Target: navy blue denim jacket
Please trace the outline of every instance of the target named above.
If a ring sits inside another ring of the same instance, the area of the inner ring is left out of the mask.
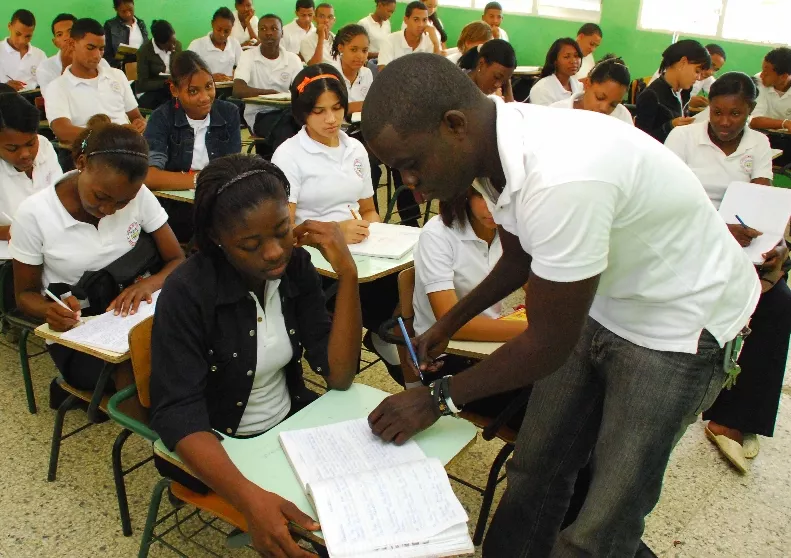
[[[116,17],[106,21],[104,25],[105,35],[105,45],[104,58],[112,67],[121,69],[122,65],[121,61],[115,59],[116,53],[121,44],[128,44],[130,39],[130,29],[118,15]],[[137,24],[141,32],[143,39],[143,43],[147,42],[149,38],[148,30],[144,21],[136,17]]]
[[[192,163],[194,142],[194,132],[187,119],[186,113],[182,107],[176,108],[172,101],[162,105],[150,115],[144,135],[149,145],[149,165],[158,169],[172,172],[189,171]],[[210,160],[230,154],[238,154],[241,150],[241,137],[239,108],[227,101],[215,100],[210,113],[210,125],[206,135],[206,145]]]

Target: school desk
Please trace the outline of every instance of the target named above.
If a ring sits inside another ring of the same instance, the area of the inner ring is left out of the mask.
[[[169,199],[182,202],[193,204],[195,195],[195,189],[190,189],[186,190],[163,190],[151,191],[156,196],[165,199]]]
[[[537,66],[517,66],[513,73],[514,76],[525,77],[531,77],[540,75],[541,71],[541,67]]]
[[[271,106],[275,107],[284,108],[291,106],[291,100],[281,99],[275,99],[258,96],[254,97],[243,98],[242,101],[247,104]]]
[[[782,156],[784,152],[782,149],[778,149],[772,148],[771,151],[773,160],[777,159]]]
[[[357,266],[359,283],[365,283],[373,281],[392,274],[397,273],[414,265],[414,260],[412,251],[411,251],[400,259],[377,258],[375,257],[354,255],[352,256]],[[321,255],[320,251],[307,245],[306,250],[311,254],[311,261],[320,275],[331,278],[337,279],[338,277],[327,260]]]
[[[489,356],[505,343],[499,342],[460,341],[459,341],[450,341],[446,350],[447,353],[481,360]]]
[[[331,390],[307,407],[260,436],[244,439],[231,438],[220,432],[224,438],[221,443],[232,461],[246,478],[263,489],[275,493],[297,505],[302,511],[317,520],[316,514],[309,502],[278,440],[279,432],[315,427],[365,417],[389,394],[366,385],[355,383],[346,391]],[[428,457],[438,458],[446,465],[475,440],[477,429],[473,424],[461,419],[449,416],[442,417],[431,427],[417,434],[414,439]],[[159,439],[154,445],[154,454],[189,472],[176,454],[168,450]]]
[[[215,82],[215,89],[228,89],[233,87],[233,80],[228,80],[230,81],[223,81]]]

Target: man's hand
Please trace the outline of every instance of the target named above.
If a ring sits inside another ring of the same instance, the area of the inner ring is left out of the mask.
[[[259,489],[253,493],[242,511],[248,523],[249,532],[253,547],[263,556],[281,558],[310,558],[314,555],[299,547],[292,538],[288,528],[288,523],[292,522],[310,531],[318,531],[320,527],[318,523],[298,509],[296,505],[273,493]]]
[[[20,91],[24,89],[26,85],[26,83],[16,80],[11,80],[7,82],[7,86],[8,85],[17,91]]]
[[[691,98],[688,106],[691,110],[700,111],[704,109],[709,106],[709,99],[702,96],[698,95]]]
[[[761,272],[773,272],[780,271],[784,262],[788,258],[789,252],[788,248],[782,243],[771,250],[761,255],[764,257],[764,263],[760,265]]]
[[[742,226],[741,224],[728,224],[727,227],[739,244],[743,247],[749,246],[754,238],[760,237],[763,233],[751,228]]]
[[[403,444],[416,434],[434,424],[440,417],[431,398],[430,387],[416,387],[388,397],[377,406],[369,415],[368,421],[373,433],[386,442],[393,442],[398,445]]]

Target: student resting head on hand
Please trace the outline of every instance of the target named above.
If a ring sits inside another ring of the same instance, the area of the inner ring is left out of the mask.
[[[575,96],[583,91],[583,87],[574,76],[578,73],[583,55],[578,43],[572,38],[561,38],[554,42],[547,53],[545,63],[540,74],[541,78],[532,88],[530,94],[530,103],[548,106],[555,102]]]
[[[175,451],[202,482],[181,473],[185,483],[204,493],[208,487],[233,504],[247,519],[254,548],[263,554],[287,551],[289,556],[303,556],[285,526],[288,519],[312,531],[319,526],[293,504],[247,481],[230,460],[212,429],[224,436],[248,437],[267,431],[315,400],[317,396],[305,387],[302,375],[302,353],[313,370],[325,378],[328,388],[344,390],[350,386],[358,367],[361,329],[356,267],[336,223],[309,221],[293,228],[288,209],[288,180],[278,168],[260,158],[238,155],[213,160],[200,176],[195,197],[195,229],[198,252],[169,278],[158,301],[152,336],[151,423],[168,448]],[[326,311],[321,281],[303,245],[318,247],[339,277],[334,319]]]
[[[503,98],[507,103],[514,100],[511,85],[511,78],[517,65],[516,55],[512,46],[507,42],[501,39],[493,39],[476,48],[472,48],[459,60],[458,65],[467,72],[474,83],[487,95],[497,95]]]

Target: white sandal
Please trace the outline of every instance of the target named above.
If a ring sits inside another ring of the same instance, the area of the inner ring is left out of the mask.
[[[724,435],[715,435],[707,426],[705,430],[707,437],[717,446],[720,451],[736,469],[744,475],[747,471],[747,464],[742,445]]]
[[[754,459],[758,455],[760,447],[759,446],[759,437],[755,434],[745,433],[743,443],[743,451],[745,458],[750,459]]]

